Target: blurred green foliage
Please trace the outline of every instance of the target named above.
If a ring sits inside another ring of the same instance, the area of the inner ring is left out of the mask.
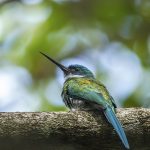
[[[150,0],[145,0],[141,1],[137,0],[132,1],[130,0],[115,0],[111,1],[107,0],[61,0],[41,1],[37,0],[31,1],[26,0],[22,1],[16,0],[11,2],[6,0],[5,2],[0,2],[0,67],[5,67],[11,64],[23,68],[28,71],[32,79],[32,84],[29,86],[32,87],[31,93],[36,93],[39,98],[39,105],[32,110],[48,111],[51,110],[57,111],[67,109],[61,105],[57,105],[52,102],[53,100],[46,97],[44,93],[49,83],[50,85],[52,80],[56,80],[56,66],[48,62],[38,52],[42,51],[59,61],[77,58],[84,60],[91,59],[92,65],[96,67],[96,71],[97,77],[105,82],[109,76],[111,76],[111,71],[106,71],[104,66],[99,66],[98,61],[94,61],[100,59],[99,55],[106,52],[108,47],[112,48],[113,43],[117,42],[121,44],[121,50],[126,46],[125,53],[131,53],[135,55],[139,62],[141,71],[139,78],[140,81],[132,91],[126,94],[125,98],[121,97],[122,101],[118,104],[129,107],[137,106],[150,107],[150,101],[149,87],[150,51]],[[120,84],[120,90],[125,85]],[[93,54],[98,55],[93,57],[89,56]],[[136,73],[136,65],[133,69]],[[132,79],[128,84],[132,85]],[[119,73],[120,77],[124,74]],[[117,68],[117,65],[112,67]],[[129,73],[127,69],[125,72]],[[109,61],[111,58],[111,54],[110,56]]]

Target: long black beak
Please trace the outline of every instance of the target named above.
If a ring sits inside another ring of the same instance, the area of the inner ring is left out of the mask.
[[[40,53],[48,59],[59,67],[64,73],[65,75],[66,73],[66,75],[70,73],[70,70],[68,68],[57,62],[53,59],[47,55],[41,52]]]

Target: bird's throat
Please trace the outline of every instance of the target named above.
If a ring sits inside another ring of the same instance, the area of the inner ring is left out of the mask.
[[[66,80],[70,78],[81,78],[86,76],[78,75],[70,74],[66,76],[65,79]]]

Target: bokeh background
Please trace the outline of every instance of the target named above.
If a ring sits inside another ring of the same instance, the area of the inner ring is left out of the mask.
[[[67,66],[70,64],[80,64],[84,65],[92,70],[98,79],[102,81],[107,87],[119,107],[150,107],[150,1],[148,0],[88,0],[2,0],[0,2],[0,111],[58,111],[67,110],[62,101],[61,96],[62,85],[64,81],[62,72],[53,64],[40,55],[39,50],[54,58],[58,61]]]

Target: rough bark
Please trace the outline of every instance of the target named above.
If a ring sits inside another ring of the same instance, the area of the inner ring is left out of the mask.
[[[101,150],[120,150],[125,149],[121,142],[113,128],[107,122],[103,115],[97,113],[89,112],[30,112],[32,113],[24,112],[10,113],[4,112],[6,113],[0,113],[0,149],[5,150],[31,150],[29,149],[36,150]],[[126,109],[117,109],[117,115],[119,119],[123,126],[129,141],[132,150],[150,150],[150,109],[138,108],[130,108]]]

